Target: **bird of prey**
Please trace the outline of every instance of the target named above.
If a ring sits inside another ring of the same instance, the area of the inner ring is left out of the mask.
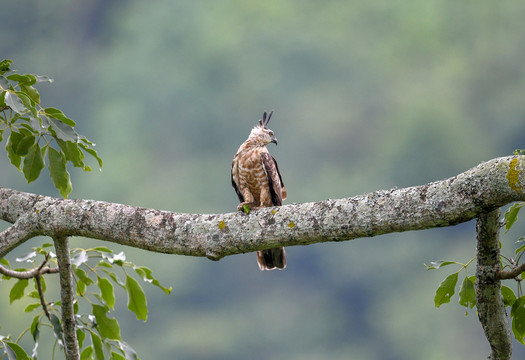
[[[251,210],[265,207],[280,206],[287,195],[276,160],[267,150],[266,145],[273,143],[278,144],[273,131],[266,127],[273,113],[273,109],[268,115],[265,110],[262,118],[252,130],[248,138],[239,148],[233,159],[231,173],[232,186],[237,194],[240,202],[237,208],[238,211],[242,211],[247,204]],[[257,251],[257,259],[260,270],[284,269],[286,265],[286,259],[284,247]]]

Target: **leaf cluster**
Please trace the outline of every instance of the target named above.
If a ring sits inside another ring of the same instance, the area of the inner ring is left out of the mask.
[[[75,131],[74,127],[76,123],[65,115],[61,110],[51,107],[42,107],[40,100],[40,95],[35,86],[40,83],[53,83],[49,77],[30,74],[19,74],[11,68],[12,60],[2,60],[0,64],[0,143],[6,137],[6,150],[11,164],[21,171],[28,183],[37,179],[46,165],[46,156],[50,176],[55,186],[65,199],[73,189],[67,167],[68,162],[85,171],[91,171],[90,167],[84,163],[85,153],[95,158],[101,169],[103,163],[101,159],[93,148],[95,144]]]
[[[465,264],[453,261],[443,261],[433,262],[429,265],[424,264],[428,270],[436,269],[453,264],[462,266],[459,270],[447,276],[439,285],[434,298],[435,307],[440,307],[442,304],[449,303],[451,298],[455,293],[460,273],[465,270],[465,274],[460,286],[459,295],[459,304],[467,309],[466,314],[468,316],[468,308],[472,308],[476,305],[475,286],[474,288],[476,276],[468,276],[468,267],[474,259],[472,259],[467,263]]]
[[[148,312],[146,296],[140,283],[133,275],[137,276],[144,281],[160,288],[168,295],[172,289],[162,286],[147,267],[135,265],[127,260],[123,252],[116,254],[105,246],[86,249],[76,248],[71,251],[71,260],[75,285],[74,309],[79,347],[81,351],[81,359],[107,359],[124,360],[137,359],[137,355],[133,348],[122,339],[118,320],[110,315],[115,307],[115,288],[121,288],[127,295],[128,309],[136,315],[137,319],[146,321]],[[11,303],[24,297],[31,300],[24,310],[29,313],[40,310],[28,328],[13,342],[10,337],[0,337],[0,347],[9,359],[36,359],[40,331],[41,327],[50,327],[56,338],[54,347],[63,348],[64,343],[60,309],[60,301],[46,301],[46,284],[44,275],[39,279],[15,279],[3,275],[2,280],[16,280],[8,294]],[[15,260],[20,263],[29,263],[33,266],[37,265],[39,256],[44,256],[51,263],[56,265],[55,255],[47,249],[53,244],[45,244],[41,247],[35,248],[26,255]],[[30,333],[35,344],[31,357],[17,344],[25,333]],[[0,264],[11,269],[9,262],[3,258]],[[25,271],[25,268],[17,268],[16,271]]]
[[[441,268],[445,266],[456,264],[461,266],[460,270],[447,276],[439,285],[434,298],[435,306],[438,307],[445,303],[449,303],[451,298],[455,294],[459,273],[465,269],[465,277],[462,282],[459,293],[459,304],[463,306],[472,308],[476,305],[475,288],[475,284],[476,276],[468,276],[467,272],[467,268],[474,259],[473,259],[465,264],[453,261],[443,261],[433,262],[429,265],[424,264],[428,270]],[[517,277],[513,279],[517,281],[517,292],[509,287],[502,285],[501,290],[502,297],[505,305],[511,308],[510,314],[512,321],[512,331],[516,339],[521,343],[525,345],[525,297],[521,286],[521,282],[525,277],[525,271]],[[505,235],[511,229],[518,219],[518,213],[525,204],[525,202],[518,202],[509,207],[504,216]],[[514,252],[515,258],[510,258],[500,255],[500,263],[501,269],[514,268],[519,264],[525,252],[525,243],[516,248]],[[516,242],[518,244],[525,242],[525,237],[521,236]],[[500,241],[500,248],[503,246]]]

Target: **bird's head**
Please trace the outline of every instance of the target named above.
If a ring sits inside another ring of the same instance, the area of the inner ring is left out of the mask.
[[[266,127],[266,126],[270,119],[273,113],[273,109],[268,115],[266,111],[263,114],[263,118],[259,120],[259,124],[253,128],[250,134],[249,138],[253,140],[260,146],[264,146],[270,143],[275,143],[277,146],[277,140],[272,130]]]

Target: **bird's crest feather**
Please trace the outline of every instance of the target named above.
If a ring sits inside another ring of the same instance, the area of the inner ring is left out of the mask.
[[[263,128],[265,128],[268,123],[269,122],[272,115],[274,111],[273,109],[268,115],[266,111],[264,111],[262,119],[259,119],[259,126]]]

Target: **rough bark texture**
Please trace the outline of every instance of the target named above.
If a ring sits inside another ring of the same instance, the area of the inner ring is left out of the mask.
[[[493,240],[494,210],[511,202],[525,200],[525,171],[525,156],[511,156],[488,161],[454,177],[420,186],[380,191],[348,198],[259,209],[247,215],[239,212],[223,214],[184,214],[92,200],[64,200],[0,188],[0,218],[14,225],[0,233],[0,258],[25,241],[37,235],[45,235],[57,239],[57,256],[60,246],[67,246],[67,242],[59,240],[71,236],[84,236],[158,252],[196,256],[204,256],[216,260],[228,255],[250,252],[282,246],[303,245],[331,241],[342,241],[388,233],[448,226],[478,218],[480,239],[487,237]],[[494,354],[499,354],[508,332],[508,325],[503,325],[501,316],[502,306],[494,292],[499,291],[499,283],[494,282],[497,269],[488,263],[483,265],[483,259],[493,261],[498,252],[484,245],[478,248],[478,255],[482,261],[479,271],[481,279],[478,284],[478,307],[488,306],[487,310],[480,311],[480,320],[487,332]],[[492,335],[493,319],[490,314],[494,314],[502,327],[504,340]],[[64,281],[63,289],[71,285],[63,268],[70,267],[64,257],[61,272]],[[496,305],[494,312],[489,308]]]
[[[508,324],[508,320],[500,289],[501,283],[497,275],[500,268],[499,250],[500,210],[498,209],[493,211],[479,216],[476,223],[477,239],[476,299],[479,318],[492,350],[489,359],[492,360],[503,360],[511,358],[512,350],[512,340]]]
[[[58,236],[53,238],[57,257],[57,262],[59,270],[61,293],[62,324],[64,337],[66,356],[66,360],[76,360],[80,358],[79,348],[76,333],[74,313],[73,303],[74,297],[74,293],[72,273],[69,246],[68,238],[64,236]]]
[[[224,256],[283,246],[302,245],[330,241],[342,241],[394,232],[433,228],[453,225],[473,219],[479,215],[514,201],[525,200],[525,193],[521,184],[525,184],[525,156],[517,156],[494,159],[456,176],[445,180],[408,188],[384,190],[348,198],[290,205],[253,211],[248,215],[239,212],[223,214],[188,214],[157,210],[92,200],[65,200],[0,188],[0,219],[14,224],[0,234],[0,258],[29,238],[39,235],[56,236],[81,236],[99,239],[158,252],[208,257],[217,260]]]

